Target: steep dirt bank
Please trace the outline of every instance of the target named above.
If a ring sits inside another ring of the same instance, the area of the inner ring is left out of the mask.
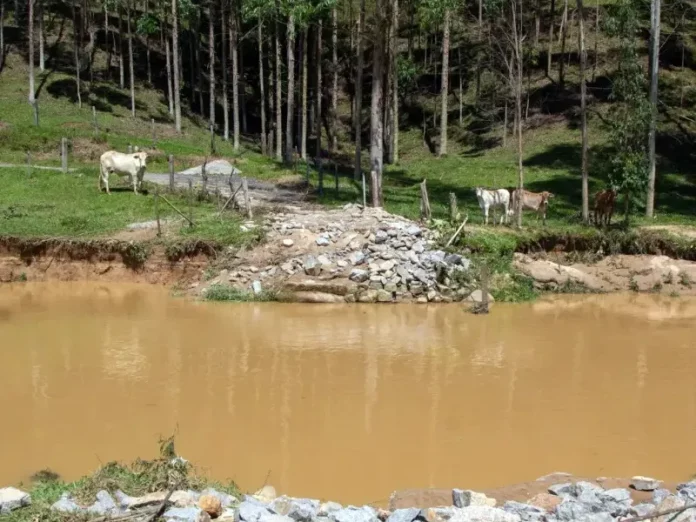
[[[155,244],[108,240],[85,241],[61,239],[30,239],[0,238],[0,282],[25,281],[80,281],[133,282],[163,285],[186,285],[198,280],[209,262],[210,253],[195,244],[178,250]]]

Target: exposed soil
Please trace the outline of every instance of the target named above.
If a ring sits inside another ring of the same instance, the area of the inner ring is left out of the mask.
[[[676,260],[666,256],[644,255],[617,255],[604,257],[596,261],[578,261],[567,255],[554,253],[531,256],[519,253],[514,256],[514,265],[517,270],[533,279],[540,289],[547,290],[605,292],[633,291],[650,292],[675,295],[696,295],[696,262],[684,260]]]
[[[0,282],[27,281],[84,281],[131,282],[167,285],[185,286],[201,278],[203,271],[209,262],[208,256],[198,250],[175,261],[169,259],[164,248],[156,245],[149,247],[149,254],[143,264],[133,258],[139,254],[130,250],[131,243],[116,241],[94,241],[84,242],[54,239],[41,241],[4,238],[0,240]]]

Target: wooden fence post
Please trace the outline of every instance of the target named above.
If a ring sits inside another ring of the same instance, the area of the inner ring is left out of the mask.
[[[157,226],[157,236],[161,238],[161,223],[160,219],[159,196],[159,188],[157,185],[155,188],[154,202],[156,218]]]
[[[207,197],[208,176],[207,173],[206,168],[208,160],[207,156],[201,168],[202,185],[201,189],[201,193],[203,197]]]
[[[169,190],[172,194],[175,190],[174,166],[174,157],[171,153],[168,157],[169,169]]]
[[[31,178],[32,173],[31,158],[31,152],[27,150],[26,154],[27,174],[28,178]]]
[[[38,100],[36,99],[32,102],[33,116],[35,126],[39,127],[39,107]]]
[[[216,154],[215,143],[215,130],[214,126],[211,122],[209,126],[210,136],[210,152],[211,156]]]
[[[250,199],[248,188],[248,182],[246,177],[242,177],[242,189],[244,194],[245,206],[248,219],[252,219],[253,217]]]
[[[361,171],[362,181],[362,201],[363,209],[366,208],[367,204],[366,182],[364,171]]]
[[[457,198],[455,193],[451,192],[450,191],[449,196],[450,223],[454,223],[458,221],[458,211]]]
[[[133,152],[133,146],[130,144],[128,144],[127,149],[128,154],[132,154]]]
[[[155,149],[156,147],[156,138],[155,123],[154,118],[151,118],[151,124],[152,144],[152,148]]]
[[[68,149],[67,138],[63,137],[61,140],[61,169],[63,173],[68,173]]]
[[[323,196],[324,190],[323,164],[321,158],[321,153],[320,151],[318,158],[318,165],[317,163],[318,171],[318,176],[319,180],[318,183],[319,187],[318,188],[320,197],[321,196]]]
[[[334,168],[335,188],[335,194],[337,198],[339,194],[339,180],[337,168],[337,164],[334,160]]]
[[[370,173],[370,187],[371,205],[376,208],[380,206],[379,196],[378,177],[376,171],[372,170]]]
[[[190,178],[188,181],[188,195],[189,217],[189,225],[191,229],[193,226],[193,194],[192,181]]]
[[[425,178],[420,185],[421,195],[421,218],[425,221],[430,220],[431,216],[431,211]]]

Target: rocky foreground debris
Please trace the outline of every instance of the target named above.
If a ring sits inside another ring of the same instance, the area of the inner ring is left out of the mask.
[[[255,494],[239,498],[211,489],[200,491],[174,491],[164,506],[162,518],[171,522],[207,522],[211,519],[230,522],[571,522],[619,522],[636,517],[648,517],[655,522],[696,522],[696,506],[664,517],[663,512],[696,504],[696,481],[679,484],[673,492],[663,488],[660,481],[647,477],[634,477],[629,488],[606,489],[596,483],[584,481],[556,483],[548,488],[548,493],[537,494],[526,502],[508,501],[500,503],[495,499],[471,490],[452,489],[451,505],[421,509],[414,507],[396,509],[389,511],[368,506],[344,506],[335,502],[324,502],[314,499],[276,496],[273,488],[267,487]],[[90,518],[98,517],[144,519],[152,515],[154,507],[162,506],[167,496],[166,491],[134,498],[118,490],[112,495],[106,491],[99,491],[92,505],[80,505],[66,493],[50,508],[55,511]],[[31,504],[29,495],[14,488],[0,489],[0,513],[4,514]],[[640,503],[634,503],[632,492],[648,493]]]
[[[300,301],[325,302],[448,302],[465,300],[480,301],[482,295],[476,288],[469,259],[461,255],[448,253],[438,247],[439,234],[403,217],[394,215],[378,208],[363,208],[353,203],[338,209],[319,209],[311,210],[295,207],[288,207],[267,217],[263,225],[266,231],[267,245],[264,257],[255,252],[248,257],[242,256],[234,265],[220,272],[209,284],[229,284],[249,291],[256,281],[265,288],[281,289]]]

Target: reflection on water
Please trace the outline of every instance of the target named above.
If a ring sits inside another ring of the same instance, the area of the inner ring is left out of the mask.
[[[257,489],[267,477],[281,492],[353,502],[383,501],[393,489],[416,487],[489,487],[529,479],[560,469],[591,476],[645,474],[684,480],[696,467],[683,451],[696,436],[696,355],[692,336],[696,301],[644,295],[596,296],[547,300],[528,305],[498,305],[488,317],[471,316],[458,307],[376,306],[319,306],[276,304],[215,305],[172,299],[164,290],[143,286],[74,284],[0,286],[0,411],[4,412],[0,461],[0,485],[18,481],[47,466],[71,479],[111,460],[153,456],[158,436],[177,433],[177,450],[218,479],[233,478],[245,489]]]

